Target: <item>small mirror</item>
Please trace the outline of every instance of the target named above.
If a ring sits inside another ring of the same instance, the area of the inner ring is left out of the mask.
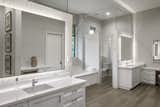
[[[119,58],[120,56],[120,61],[126,61],[134,59],[133,58],[133,41],[132,36],[122,33],[121,35],[120,33],[120,41],[119,39],[120,45],[119,43],[120,49],[120,55]]]
[[[160,40],[154,40],[153,43],[153,61],[160,61]]]

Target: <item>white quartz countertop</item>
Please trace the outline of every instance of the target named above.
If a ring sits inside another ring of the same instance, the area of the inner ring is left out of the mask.
[[[54,66],[52,65],[39,65],[35,67],[25,66],[21,67],[21,69],[22,71],[29,70],[41,69],[46,68],[50,68]]]
[[[39,96],[47,94],[48,96],[49,94],[50,93],[55,94],[53,93],[57,94],[58,92],[65,91],[66,88],[70,88],[70,87],[82,85],[82,86],[84,85],[86,81],[85,80],[77,79],[72,77],[66,76],[68,77],[62,77],[57,79],[49,80],[44,81],[37,84],[38,85],[42,84],[46,84],[53,87],[53,88],[48,89],[48,90],[37,92],[33,94],[29,94],[24,91],[23,92],[24,87],[30,87],[31,85],[31,84],[29,85],[15,86],[12,90],[0,91],[0,107],[4,106],[11,105],[27,101],[28,100]]]
[[[134,64],[127,64],[129,65],[125,64],[119,65],[119,69],[120,68],[133,69],[139,67],[143,66],[142,67],[144,66],[144,63],[136,63]]]
[[[160,71],[160,67],[143,67],[143,69],[147,70]]]

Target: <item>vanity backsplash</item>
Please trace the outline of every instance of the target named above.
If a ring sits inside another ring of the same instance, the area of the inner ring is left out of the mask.
[[[31,84],[32,79],[38,79],[39,82],[50,79],[54,79],[62,77],[69,76],[69,72],[64,72],[64,70],[60,70],[58,71],[50,72],[40,73],[34,74],[24,75],[11,77],[5,78],[1,78],[0,81],[0,91],[1,89],[0,93],[7,89],[7,90],[11,90],[17,87],[14,86],[17,86],[25,84]]]

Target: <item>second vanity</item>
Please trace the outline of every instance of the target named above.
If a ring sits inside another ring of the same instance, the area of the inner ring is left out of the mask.
[[[132,89],[138,85],[140,82],[141,84],[141,72],[144,65],[143,63],[135,63],[137,64],[124,65],[126,64],[123,65],[119,65],[119,74],[118,72],[119,76],[119,88],[128,90]]]
[[[33,80],[30,80],[30,82],[24,81],[22,82],[24,83],[16,83],[16,85],[6,89],[2,89],[0,92],[0,107],[85,107],[85,81],[80,79],[73,78],[69,76],[62,76],[64,77],[56,78],[54,79],[50,77],[50,79],[43,79],[38,81],[34,87],[32,86],[31,81],[33,82]]]

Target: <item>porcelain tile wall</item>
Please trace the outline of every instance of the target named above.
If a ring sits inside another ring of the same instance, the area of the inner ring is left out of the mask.
[[[102,26],[103,30],[102,29],[103,35],[103,53],[102,51],[104,58],[105,56],[107,61],[104,62],[111,63],[110,55],[111,53],[110,54],[111,48],[110,50],[111,46],[111,40],[115,30],[116,30],[116,31],[118,34],[123,33],[129,34],[129,35],[133,36],[133,28],[132,15],[128,14],[130,15],[126,15],[114,18],[109,19],[103,22]],[[118,36],[119,38],[119,35]]]
[[[85,16],[81,15],[83,16],[79,16],[78,31],[78,54],[79,52],[78,56],[80,60],[84,61],[86,67],[88,66],[92,66],[98,69],[99,69],[100,55],[99,50],[100,52],[99,45],[99,40],[101,39],[99,39],[101,35],[101,21],[94,18],[93,17]],[[91,26],[96,28],[96,31],[94,35],[90,35],[89,33],[90,27]]]
[[[136,23],[136,34],[135,38],[136,48],[135,47],[136,51],[136,61],[139,62],[143,62],[148,66],[152,66],[159,67],[159,63],[153,63],[152,56],[152,48],[153,40],[160,40],[160,8],[157,8],[153,9],[142,12],[137,13],[135,17]]]
[[[4,34],[5,36],[4,31],[5,33],[4,28],[4,21],[5,17],[4,16],[4,11],[5,11],[3,7],[0,7],[0,21],[1,25],[0,32],[0,77],[4,76],[3,75],[3,67],[4,59],[3,61],[4,49]]]

